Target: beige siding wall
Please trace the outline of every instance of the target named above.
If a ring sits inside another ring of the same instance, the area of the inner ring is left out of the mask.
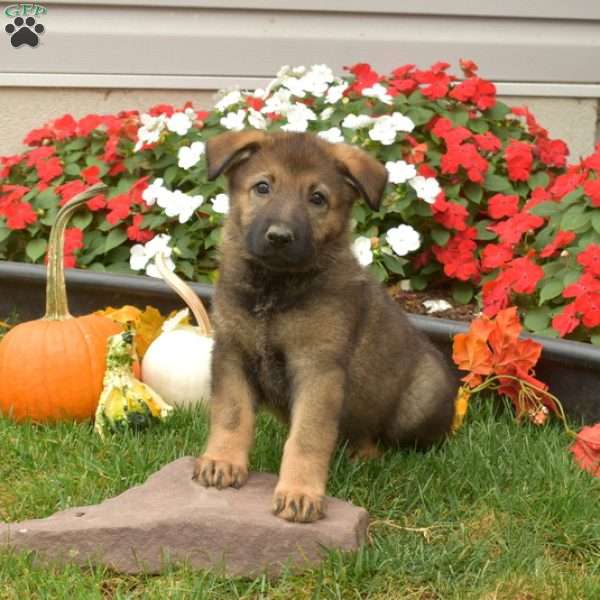
[[[215,89],[234,86],[255,87],[273,75],[282,64],[327,63],[339,71],[347,64],[366,60],[382,71],[410,61],[424,67],[441,58],[455,64],[463,56],[479,62],[482,74],[498,83],[499,91],[516,104],[528,104],[553,134],[567,139],[575,156],[591,151],[595,141],[600,79],[600,4],[583,0],[564,2],[549,0],[474,2],[470,0],[402,0],[337,0],[326,2],[319,0],[46,0],[47,14],[40,18],[46,28],[39,47],[13,49],[5,38],[0,46],[0,154],[15,151],[27,130],[64,113],[112,112],[128,108],[145,108],[158,101],[182,102],[188,99],[208,107]]]

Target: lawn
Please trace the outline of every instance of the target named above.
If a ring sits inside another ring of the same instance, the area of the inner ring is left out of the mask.
[[[300,575],[286,574],[277,579],[229,579],[176,567],[160,576],[124,576],[99,568],[35,567],[31,556],[0,552],[0,599],[187,598],[342,598],[489,599],[600,598],[600,520],[598,516],[599,483],[573,464],[560,423],[542,427],[515,424],[509,410],[497,410],[488,399],[473,408],[463,428],[443,446],[427,453],[389,451],[381,461],[351,464],[340,451],[332,464],[329,493],[366,507],[371,514],[370,545],[354,555],[330,554],[322,566]],[[0,520],[18,520],[45,516],[67,507],[98,502],[142,481],[155,470],[178,457],[199,452],[206,437],[206,419],[202,412],[177,412],[170,422],[143,433],[119,436],[102,443],[89,425],[18,426],[0,418]],[[261,416],[252,464],[254,471],[277,471],[286,430],[268,416]]]

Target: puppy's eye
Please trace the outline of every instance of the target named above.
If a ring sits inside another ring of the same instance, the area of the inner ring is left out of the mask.
[[[324,206],[328,203],[324,195],[320,192],[313,192],[310,197],[309,200],[313,205],[318,206]]]
[[[270,185],[267,181],[261,181],[254,185],[254,189],[258,195],[266,195],[270,192],[271,188]]]

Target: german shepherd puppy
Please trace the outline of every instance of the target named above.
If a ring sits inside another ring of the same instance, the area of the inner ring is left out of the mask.
[[[426,446],[444,438],[451,428],[457,383],[443,357],[422,334],[413,328],[399,307],[357,261],[350,248],[349,225],[353,201],[361,195],[374,211],[379,207],[387,179],[387,171],[379,162],[354,146],[328,143],[311,134],[249,131],[222,134],[208,141],[206,152],[209,180],[227,174],[231,206],[222,237],[220,273],[213,304],[215,343],[213,355],[210,433],[205,453],[196,461],[194,478],[207,487],[242,486],[246,480],[257,406],[265,405],[291,424],[273,500],[273,513],[289,521],[310,522],[322,517],[329,462],[337,440],[346,441],[356,455],[375,456],[377,446]]]

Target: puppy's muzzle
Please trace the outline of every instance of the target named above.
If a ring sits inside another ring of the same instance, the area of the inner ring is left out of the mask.
[[[283,224],[271,224],[268,228],[265,234],[266,241],[271,247],[279,249],[289,245],[294,241],[295,237],[293,231],[287,226]]]

